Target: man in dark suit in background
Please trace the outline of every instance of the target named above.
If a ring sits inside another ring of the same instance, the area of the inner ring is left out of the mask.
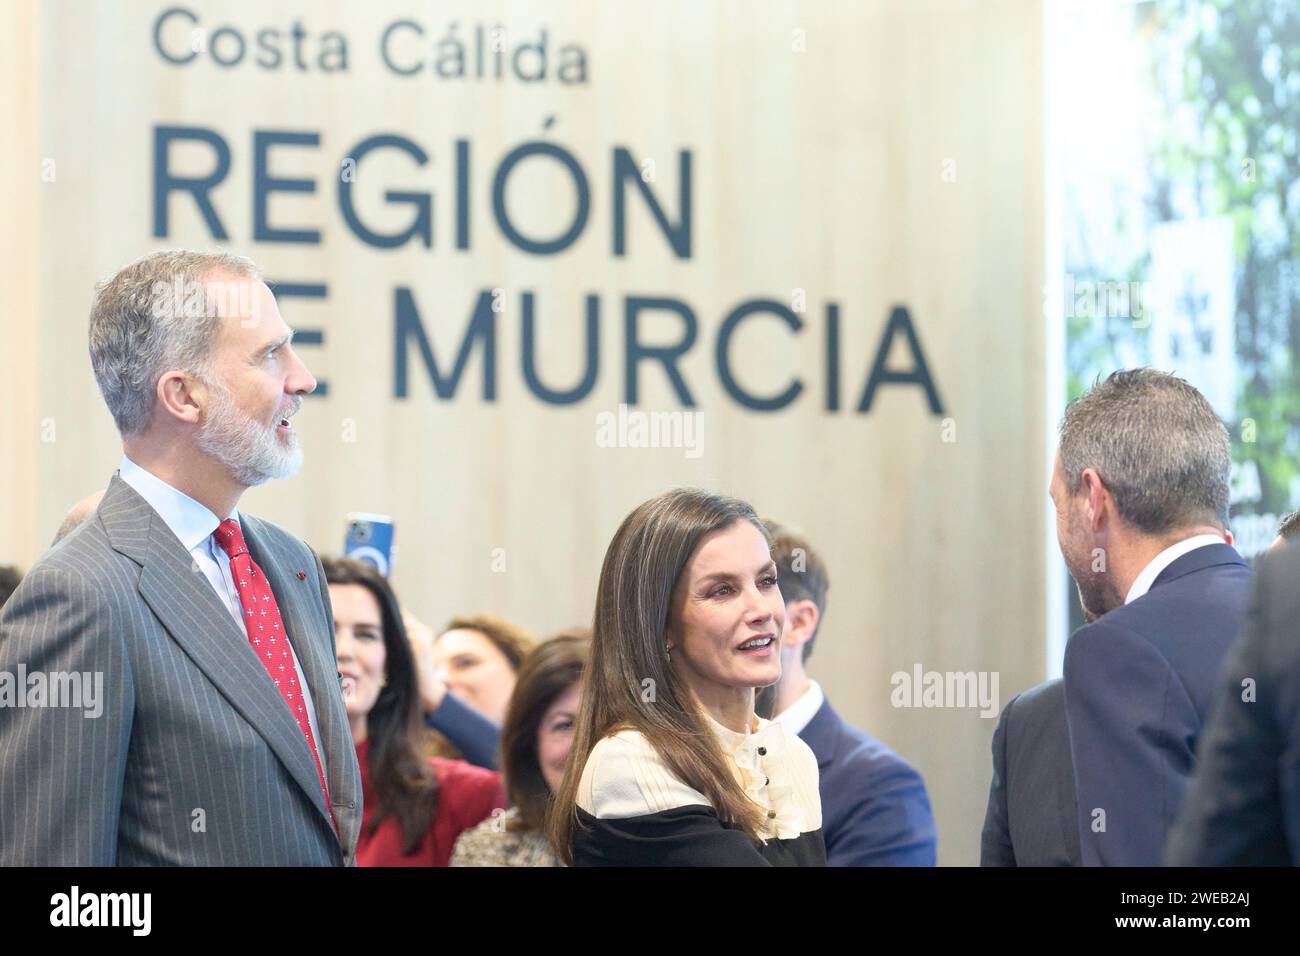
[[[829,584],[826,568],[808,541],[766,520],[773,541],[772,558],[778,569],[778,584],[786,605],[786,625],[782,640],[782,676],[778,683],[762,690],[755,705],[760,715],[785,723],[809,745],[818,759],[824,836],[829,866],[934,866],[936,859],[936,830],[925,785],[919,773],[888,747],[842,720],[804,669],[823,617]]]
[[[994,769],[981,843],[980,866],[1080,866],[1079,838],[1074,783],[1062,680],[1054,679],[1015,696],[1002,710],[992,743]]]
[[[1300,865],[1300,641],[1295,638],[1300,621],[1300,549],[1289,544],[1261,558],[1256,568],[1255,588],[1245,633],[1230,651],[1222,673],[1214,707],[1198,748],[1198,765],[1166,851],[1166,862],[1178,866]]]
[[[993,772],[981,842],[980,866],[1077,866],[1081,864],[1074,779],[1062,681],[1058,677],[1022,693],[1011,699],[1001,713],[992,742]],[[1085,619],[1089,624],[1097,617],[1079,597]]]
[[[1148,369],[1118,371],[1069,405],[1061,427],[1059,448],[1049,492],[1057,512],[1057,533],[1063,556],[1086,605],[1100,615],[1069,638],[1064,661],[1065,702],[1077,796],[1081,859],[1085,865],[1158,865],[1195,763],[1196,746],[1223,658],[1242,627],[1251,575],[1243,559],[1225,540],[1231,458],[1227,431],[1205,398],[1182,379]]]

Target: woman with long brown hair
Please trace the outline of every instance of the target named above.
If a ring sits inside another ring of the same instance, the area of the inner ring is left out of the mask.
[[[397,599],[387,581],[370,565],[351,559],[322,558],[334,617],[337,663],[363,784],[363,821],[356,854],[358,866],[447,866],[457,837],[495,812],[503,812],[506,802],[498,774],[461,761],[426,757],[421,754],[422,723],[417,672]]]
[[[577,714],[581,680],[589,652],[590,631],[565,631],[541,644],[524,658],[501,731],[501,765],[508,796],[514,805],[502,815],[485,821],[458,839],[451,861],[451,866],[554,866],[559,864],[545,836],[544,821],[549,805],[565,774]]]
[[[784,610],[767,532],[748,503],[699,490],[679,488],[643,503],[624,520],[606,552],[597,592],[592,646],[568,768],[547,818],[548,834],[561,861],[578,865],[825,865],[817,766],[810,748],[780,724],[756,717],[753,690],[779,680]]]

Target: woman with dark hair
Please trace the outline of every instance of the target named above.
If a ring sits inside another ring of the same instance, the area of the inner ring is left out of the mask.
[[[623,521],[606,552],[598,586],[591,653],[569,765],[547,819],[548,836],[562,861],[579,865],[825,865],[817,764],[809,747],[781,724],[756,717],[753,690],[778,681],[785,613],[767,531],[746,502],[695,489],[679,489],[644,502]]]
[[[359,866],[446,866],[457,837],[506,805],[498,774],[463,762],[421,756],[422,723],[416,669],[397,600],[386,580],[368,564],[349,559],[323,558],[335,625],[337,663],[362,778],[364,809],[356,857]]]
[[[575,631],[558,635],[539,646],[524,659],[502,728],[501,763],[507,790],[513,805],[504,815],[482,823],[459,839],[452,857],[451,866],[559,866],[544,833],[545,814],[553,794],[563,781],[577,715],[581,679],[589,653],[590,631]]]

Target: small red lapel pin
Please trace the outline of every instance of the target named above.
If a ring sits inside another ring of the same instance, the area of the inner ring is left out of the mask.
[[[301,580],[305,580],[306,576],[305,572],[301,571],[297,571],[297,577]]]

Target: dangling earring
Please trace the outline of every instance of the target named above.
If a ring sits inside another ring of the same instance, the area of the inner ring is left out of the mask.
[[[671,649],[670,645],[665,645],[665,660],[669,663],[671,663]]]

